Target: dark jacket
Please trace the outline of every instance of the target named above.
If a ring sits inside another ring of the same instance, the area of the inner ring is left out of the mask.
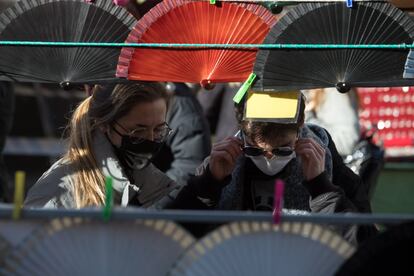
[[[190,176],[195,174],[196,169],[210,153],[211,147],[210,134],[207,122],[203,115],[201,107],[194,95],[192,95],[190,89],[183,84],[175,84],[175,91],[170,103],[170,107],[167,114],[167,122],[173,131],[163,147],[153,160],[153,164],[159,169],[164,172],[179,185],[185,184]]]

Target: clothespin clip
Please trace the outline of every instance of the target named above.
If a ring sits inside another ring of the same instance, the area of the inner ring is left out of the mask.
[[[353,6],[353,0],[346,0],[346,4],[348,8],[352,8]]]
[[[103,215],[104,221],[109,221],[110,218],[112,213],[113,203],[113,182],[112,177],[106,177],[105,186],[105,204],[103,210]]]
[[[113,3],[116,5],[124,7],[128,5],[129,1],[130,0],[113,0]]]
[[[209,0],[210,2],[210,4],[215,5],[216,4],[216,0]]]
[[[15,184],[14,199],[14,203],[12,217],[15,221],[16,220],[20,219],[23,202],[25,185],[25,172],[21,171],[17,171],[15,174]]]
[[[274,201],[273,212],[272,217],[273,215],[273,221],[275,224],[279,224],[281,220],[281,216],[283,208],[283,200],[284,188],[285,184],[282,180],[278,179],[275,181],[274,194]]]
[[[240,88],[236,94],[233,99],[234,102],[238,104],[242,99],[246,93],[250,88],[254,81],[256,77],[256,75],[255,73],[251,73],[248,78]]]

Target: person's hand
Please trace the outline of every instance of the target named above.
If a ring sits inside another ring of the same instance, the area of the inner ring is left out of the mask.
[[[242,151],[241,148],[242,144],[241,140],[234,137],[229,137],[221,141],[214,144],[210,155],[209,168],[212,175],[215,179],[221,181],[227,176],[231,174],[234,168],[237,158],[241,155]]]
[[[310,138],[304,138],[298,140],[296,144],[295,150],[297,155],[301,157],[302,161],[302,167],[304,176],[307,181],[311,180],[321,174],[325,169],[325,149],[319,144]]]

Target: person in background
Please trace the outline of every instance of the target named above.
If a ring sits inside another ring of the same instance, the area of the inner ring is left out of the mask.
[[[236,116],[234,110],[233,98],[240,87],[240,83],[232,83],[228,84],[216,84],[211,90],[201,89],[197,92],[197,98],[201,105],[205,116],[207,119],[211,132],[214,136],[214,141],[218,142],[235,133],[238,129]]]
[[[180,185],[184,185],[191,175],[195,174],[196,169],[210,153],[211,147],[210,133],[207,122],[203,115],[201,107],[197,100],[186,84],[180,83],[168,83],[167,88],[171,94],[169,108],[166,121],[173,131],[168,137],[165,144],[152,161],[155,166]]]
[[[359,102],[357,92],[353,89],[344,94],[339,92],[334,88],[327,88],[323,89],[319,89],[309,90],[305,92],[308,103],[306,109],[305,122],[316,124],[326,129],[330,133],[340,155],[345,156],[352,154],[355,146],[360,140],[361,135],[360,131],[359,116]]]

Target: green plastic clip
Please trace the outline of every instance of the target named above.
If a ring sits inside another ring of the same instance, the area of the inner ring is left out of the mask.
[[[215,5],[216,4],[216,0],[210,0],[210,4]]]
[[[248,78],[240,88],[236,94],[233,99],[234,102],[238,104],[242,99],[251,86],[256,77],[256,75],[255,73],[251,73]]]
[[[105,186],[105,205],[103,211],[103,217],[105,221],[109,221],[109,220],[111,216],[113,205],[113,185],[112,183],[113,181],[111,177],[106,177]]]

